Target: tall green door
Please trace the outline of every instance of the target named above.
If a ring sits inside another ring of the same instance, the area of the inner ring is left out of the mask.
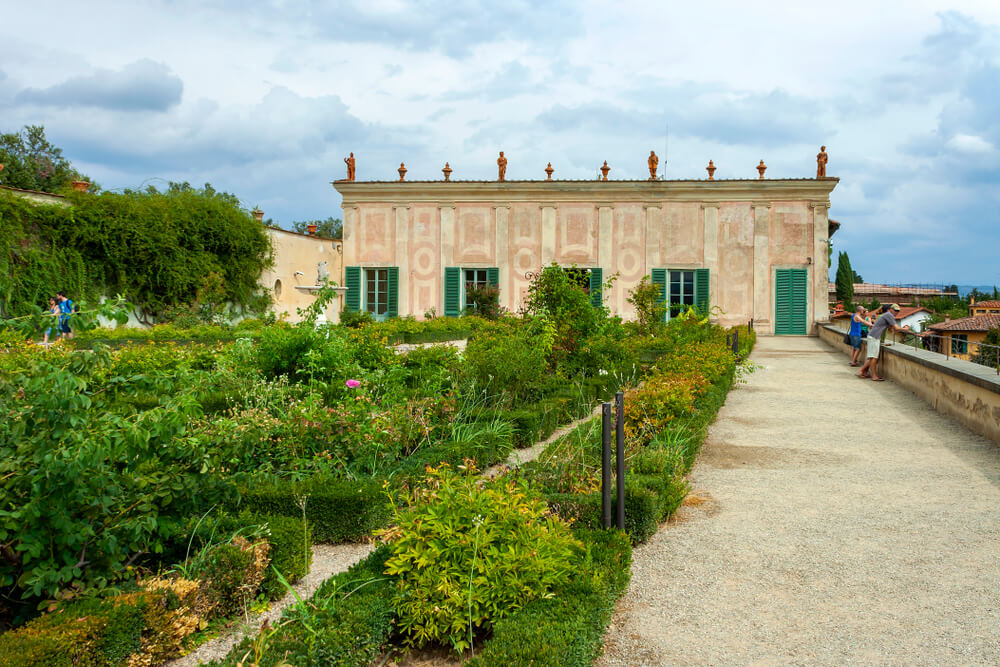
[[[807,269],[777,269],[775,273],[775,335],[803,335],[807,333],[808,273]]]

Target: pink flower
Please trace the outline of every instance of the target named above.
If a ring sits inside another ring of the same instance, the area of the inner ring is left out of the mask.
[[[346,381],[346,386],[349,388],[354,389],[360,386],[360,382],[358,380],[350,379]]]

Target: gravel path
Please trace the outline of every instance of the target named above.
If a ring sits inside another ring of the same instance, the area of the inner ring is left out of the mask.
[[[249,622],[240,622],[235,630],[211,640],[200,646],[189,655],[164,663],[171,667],[191,667],[225,657],[233,647],[248,634],[257,635],[265,620],[273,624],[280,616],[282,611],[296,602],[295,596],[290,592],[279,601],[273,604],[267,611],[251,616]],[[326,544],[317,544],[313,546],[313,560],[309,573],[293,587],[302,599],[311,596],[322,583],[331,577],[347,569],[364,558],[376,547],[372,544],[347,544],[334,545]]]
[[[487,468],[483,473],[484,476],[493,479],[509,469],[518,467],[537,458],[546,448],[585,422],[600,414],[602,404],[598,404],[590,414],[554,431],[548,438],[529,447],[512,451],[505,462]]]
[[[1000,664],[1000,448],[938,414],[899,385],[857,380],[846,359],[815,338],[760,338],[752,358],[763,367],[731,393],[711,431],[691,476],[694,491],[673,521],[635,551],[631,586],[616,611],[599,665],[724,664],[914,664],[941,665]]]

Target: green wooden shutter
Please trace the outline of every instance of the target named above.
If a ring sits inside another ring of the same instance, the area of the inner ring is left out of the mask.
[[[347,289],[344,301],[344,310],[351,311],[359,311],[361,303],[361,268],[356,266],[349,266],[345,268],[345,285]]]
[[[791,281],[789,270],[781,269],[775,270],[775,335],[787,335],[791,334]]]
[[[590,284],[589,284],[591,304],[597,308],[601,307],[603,303],[602,296],[603,272],[601,268],[592,268],[590,271]]]
[[[499,269],[496,267],[492,267],[487,269],[487,281],[490,286],[494,287],[499,288]]]
[[[444,315],[450,317],[457,317],[460,313],[460,289],[461,271],[459,267],[446,267],[444,281]]]
[[[652,283],[659,288],[659,304],[665,306],[668,297],[667,288],[668,290],[667,284],[668,282],[666,269],[652,269],[651,273]],[[667,321],[668,317],[668,312],[665,308],[663,315],[663,321]]]
[[[791,329],[794,334],[803,335],[807,334],[807,310],[808,274],[806,269],[791,269],[791,287],[792,297],[790,319]]]
[[[710,305],[709,301],[710,297],[710,280],[709,269],[695,269],[695,304],[697,309],[704,315],[708,315],[710,311]]]
[[[398,305],[399,273],[398,267],[388,267],[387,272],[388,274],[387,317],[398,317]]]
[[[803,335],[807,334],[808,290],[808,271],[804,269],[780,269],[775,271],[775,335]]]

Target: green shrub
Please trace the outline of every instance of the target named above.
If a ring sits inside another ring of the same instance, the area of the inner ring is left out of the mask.
[[[361,310],[345,310],[340,313],[340,324],[349,328],[358,328],[367,325],[374,324],[375,320],[370,312]]]
[[[289,583],[296,583],[309,572],[312,560],[312,536],[309,522],[303,523],[301,517],[271,516],[248,516],[240,518],[244,521],[258,523],[267,529],[267,540],[270,546],[270,565],[267,569],[259,590],[270,599],[277,600],[284,596],[287,590],[275,570]]]
[[[241,488],[238,508],[259,514],[301,518],[303,511],[300,502],[305,502],[305,514],[315,541],[331,543],[360,540],[373,530],[384,525],[389,516],[389,510],[380,483],[376,481],[347,481],[324,475],[315,475],[299,482],[258,480]]]
[[[253,543],[240,537],[235,537],[229,542],[212,545],[207,548],[205,554],[199,559],[198,566],[185,573],[185,578],[197,578],[208,582],[208,598],[217,615],[227,617],[246,610],[250,602],[256,595],[264,576],[265,569],[269,561],[268,555],[269,547],[266,541],[261,540]]]
[[[386,573],[398,577],[393,603],[399,617],[398,626],[409,644],[422,646],[429,642],[441,642],[461,651],[469,646],[472,633],[484,630],[533,599],[546,595],[552,587],[568,581],[575,549],[579,547],[565,524],[548,514],[544,501],[530,493],[526,486],[511,480],[481,481],[473,468],[459,475],[444,467],[430,471],[425,488],[419,488],[405,495],[406,507],[394,517],[397,527],[391,530],[393,556],[386,562]]]
[[[305,356],[317,341],[315,330],[307,326],[272,326],[263,330],[254,349],[256,365],[266,378],[274,378],[283,375],[293,378],[306,362]]]
[[[616,600],[625,591],[630,577],[631,549],[628,539],[618,531],[595,531],[576,529],[574,533],[586,544],[586,555],[577,563],[570,580],[552,589],[550,597],[529,602],[523,609],[497,622],[491,639],[484,645],[476,658],[466,663],[468,667],[524,667],[535,665],[578,667],[590,666],[600,654],[602,637],[612,614]]]
[[[463,369],[466,377],[478,388],[484,388],[504,403],[517,405],[540,396],[548,373],[548,355],[552,348],[553,332],[551,325],[542,318],[534,318],[517,327],[503,326],[477,332],[469,341],[464,353],[465,363]]]
[[[392,579],[383,574],[390,553],[388,547],[382,546],[365,559],[348,570],[326,581],[306,603],[292,606],[285,610],[279,622],[259,636],[246,638],[222,660],[210,664],[231,667],[250,664],[260,667],[276,667],[283,665],[346,667],[367,667],[380,655],[393,630]]]
[[[625,531],[635,545],[644,542],[656,532],[659,524],[663,503],[656,492],[627,479],[625,497]],[[602,528],[602,503],[600,491],[588,494],[556,493],[546,494],[546,500],[554,513],[576,526],[596,530]],[[617,502],[616,493],[612,489],[612,521],[616,515]]]
[[[145,627],[144,612],[149,602],[148,596],[130,596],[115,600],[94,599],[71,604],[55,612],[43,615],[19,629],[7,631],[0,636],[0,664],[23,667],[92,667],[121,664],[132,654],[140,649],[142,633]]]
[[[536,443],[540,438],[542,430],[542,413],[531,407],[517,410],[500,412],[500,418],[511,423],[513,430],[513,444],[515,448],[522,448],[529,447]]]

